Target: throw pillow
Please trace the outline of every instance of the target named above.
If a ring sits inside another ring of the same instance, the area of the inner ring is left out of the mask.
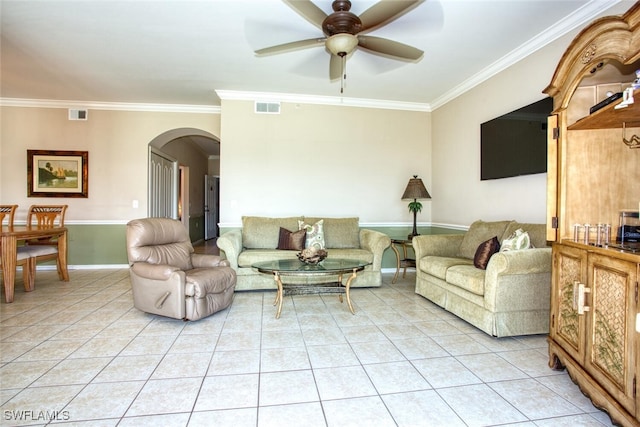
[[[306,240],[306,230],[301,230],[294,232],[292,232],[284,228],[280,227],[279,232],[279,237],[277,249],[284,250],[295,250],[299,251],[304,249]]]
[[[486,270],[489,261],[492,255],[500,250],[500,244],[498,240],[497,235],[479,245],[475,253],[474,260],[474,266],[479,269]]]
[[[299,230],[306,230],[306,242],[305,247],[308,248],[325,249],[325,243],[323,225],[324,220],[320,220],[312,225],[308,224],[301,220],[298,220],[298,226]]]
[[[517,229],[511,236],[503,240],[502,245],[500,249],[501,251],[520,250],[527,249],[531,247],[530,239],[529,234],[521,229]]]

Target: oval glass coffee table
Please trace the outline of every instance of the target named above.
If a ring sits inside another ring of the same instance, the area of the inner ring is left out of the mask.
[[[343,259],[334,259],[328,258],[317,264],[313,265],[304,263],[296,259],[291,259],[261,262],[251,265],[261,273],[272,274],[277,286],[277,292],[274,304],[278,306],[275,318],[280,318],[284,295],[295,295],[317,293],[339,293],[340,303],[344,292],[350,312],[355,313],[350,298],[350,283],[357,277],[357,273],[372,263],[363,261]],[[321,281],[301,284],[283,283],[281,278],[290,277],[306,278],[325,277],[330,278],[331,276],[337,277],[337,281]],[[344,274],[350,274],[345,284],[342,283]]]

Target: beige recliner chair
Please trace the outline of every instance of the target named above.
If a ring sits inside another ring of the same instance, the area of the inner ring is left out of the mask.
[[[128,223],[126,232],[127,252],[130,268],[130,274],[135,308],[146,312],[179,319],[197,320],[210,315],[229,306],[232,302],[236,281],[236,274],[227,261],[216,255],[195,254],[186,229],[180,221],[167,218],[146,218],[133,220]]]

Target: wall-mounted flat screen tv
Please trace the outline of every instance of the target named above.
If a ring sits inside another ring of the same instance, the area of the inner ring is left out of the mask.
[[[547,172],[547,118],[553,110],[553,99],[548,97],[494,119],[481,124],[481,180],[488,180],[542,173]]]

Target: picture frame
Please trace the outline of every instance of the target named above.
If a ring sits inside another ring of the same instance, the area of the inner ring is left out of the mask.
[[[88,198],[88,151],[36,150],[27,150],[27,197],[55,197]]]

